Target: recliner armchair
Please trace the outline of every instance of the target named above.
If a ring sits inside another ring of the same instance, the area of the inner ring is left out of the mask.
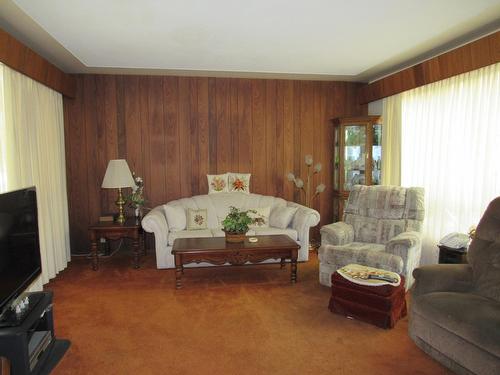
[[[319,280],[322,285],[331,286],[331,275],[339,268],[351,263],[355,263],[396,272],[405,276],[405,288],[409,289],[413,283],[412,270],[419,265],[421,254],[421,231],[424,214],[424,188],[413,187],[409,188],[394,186],[373,186],[355,185],[351,191],[345,207],[343,221],[323,226],[320,231],[321,235],[321,246],[318,251],[319,263]]]
[[[500,196],[490,203],[479,223],[474,238],[469,246],[467,257],[469,264],[444,264],[425,266],[414,270],[415,281],[410,306],[409,335],[420,348],[435,359],[458,374],[471,374],[494,375],[500,374]]]

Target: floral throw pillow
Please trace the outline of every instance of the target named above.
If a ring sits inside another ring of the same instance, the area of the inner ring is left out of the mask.
[[[196,210],[192,209],[188,209],[187,216],[187,229],[190,230],[194,230],[207,229],[207,209],[202,209]]]
[[[241,192],[249,194],[250,193],[249,188],[249,183],[251,174],[228,173],[229,177],[228,179],[229,185],[229,191],[232,192]]]
[[[228,174],[226,173],[227,174],[213,175],[207,175],[209,190],[208,194],[227,192],[229,191],[228,186]]]

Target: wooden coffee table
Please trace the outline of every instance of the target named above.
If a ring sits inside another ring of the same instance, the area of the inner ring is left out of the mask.
[[[253,263],[259,263],[269,259],[280,259],[282,269],[285,265],[285,260],[290,258],[291,264],[291,282],[295,284],[297,276],[297,265],[298,251],[301,247],[287,235],[265,235],[263,236],[257,236],[258,242],[253,243],[248,241],[248,236],[243,243],[227,243],[224,237],[202,238],[179,238],[174,241],[172,252],[175,258],[176,276],[176,289],[182,288],[181,277],[184,271],[184,265],[192,263],[198,263],[205,262],[216,265],[222,265],[228,263],[232,265],[242,265],[248,262]]]

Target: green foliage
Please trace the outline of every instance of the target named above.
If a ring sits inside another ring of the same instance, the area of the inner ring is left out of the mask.
[[[255,222],[255,219],[251,218],[248,214],[249,212],[257,214],[257,211],[253,210],[242,211],[235,207],[231,205],[229,213],[226,217],[222,222],[223,228],[225,232],[234,233],[245,233],[249,230],[249,225]]]
[[[353,125],[351,126],[346,127],[345,136],[346,136],[345,143],[346,146],[353,146],[364,145],[365,143],[365,139],[366,135],[365,132],[365,128],[360,126]]]

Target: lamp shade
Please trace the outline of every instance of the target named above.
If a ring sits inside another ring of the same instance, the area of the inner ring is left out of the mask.
[[[120,188],[131,187],[135,186],[135,183],[128,165],[125,159],[118,159],[116,160],[110,160],[108,164],[107,168],[102,184],[101,188]]]

